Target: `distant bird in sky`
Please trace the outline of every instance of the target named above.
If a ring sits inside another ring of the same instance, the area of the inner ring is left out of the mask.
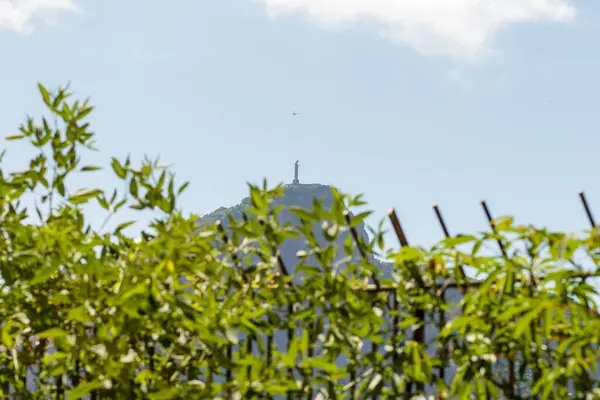
[[[294,111],[292,115],[295,116],[299,115],[299,113]]]

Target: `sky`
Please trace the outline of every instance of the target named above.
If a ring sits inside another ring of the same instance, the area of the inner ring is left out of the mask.
[[[577,195],[584,188],[592,207],[600,216],[598,88],[600,84],[600,2],[589,0],[331,0],[182,0],[168,2],[132,0],[0,0],[0,136],[14,133],[27,114],[38,117],[44,112],[36,85],[39,81],[51,89],[69,82],[77,98],[89,97],[96,108],[90,119],[100,152],[88,156],[91,163],[109,166],[110,156],[159,156],[172,167],[180,181],[191,181],[181,203],[186,212],[201,214],[238,203],[248,193],[246,182],[292,183],[295,161],[300,160],[300,182],[331,184],[350,194],[363,193],[375,215],[368,221],[374,225],[395,207],[411,244],[431,244],[443,237],[430,206],[438,202],[452,234],[486,230],[486,220],[479,202],[485,198],[495,216],[511,214],[519,221],[572,232],[589,227]],[[10,143],[5,168],[22,169],[29,155],[23,146]],[[116,181],[108,171],[78,179],[81,186],[113,187]],[[100,214],[92,214],[92,221],[104,219]],[[133,211],[119,218],[136,217]]]

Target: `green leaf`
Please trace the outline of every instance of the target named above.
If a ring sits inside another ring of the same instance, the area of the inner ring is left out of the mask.
[[[92,346],[91,346],[90,350],[96,354],[101,358],[105,358],[108,354],[106,345],[102,344],[97,344]]]
[[[45,282],[49,279],[59,270],[60,266],[59,264],[51,266],[43,266],[36,272],[34,277],[30,283],[33,286]]]
[[[318,216],[312,211],[301,207],[291,206],[293,207],[289,207],[288,211],[290,212],[302,221],[313,222],[318,220]]]
[[[172,176],[169,181],[168,188],[168,195],[169,199],[173,199],[175,197],[174,188],[174,180]]]
[[[78,119],[80,120],[84,118],[90,114],[93,111],[94,107],[88,107],[84,108],[78,113],[77,118]]]
[[[102,168],[98,166],[85,166],[79,171],[84,172],[88,172],[95,171],[103,169]]]
[[[160,176],[158,182],[156,186],[156,190],[161,191],[164,185],[166,177],[166,171],[163,171]]]
[[[124,205],[128,202],[126,201],[128,200],[124,199],[120,201],[113,206],[113,211],[116,212]]]
[[[288,346],[288,350],[287,355],[282,356],[283,360],[283,361],[286,366],[291,367],[295,365],[298,355],[299,347],[300,345],[298,337],[295,334]]]
[[[415,344],[412,348],[412,365],[415,376],[420,376],[422,372],[422,360],[421,355],[418,348],[415,342],[412,342]]]
[[[375,373],[369,382],[368,389],[370,391],[371,391],[375,390],[380,383],[382,381],[383,377],[381,374],[377,373]]]
[[[494,219],[493,222],[494,227],[498,230],[505,230],[512,227],[514,222],[514,218],[512,217],[506,216],[502,216]]]
[[[120,358],[120,362],[126,364],[134,362],[136,358],[136,354],[135,351],[131,350],[128,353]]]
[[[50,97],[50,93],[48,91],[41,83],[38,83],[38,88],[42,96],[44,102],[48,107],[52,107],[52,102]]]
[[[359,226],[366,218],[372,214],[372,211],[367,211],[358,214],[352,217],[350,221],[350,227],[354,228]]]
[[[98,189],[83,189],[76,192],[69,197],[69,201],[73,204],[82,204],[87,202],[91,199],[96,197],[102,194],[102,190]]]
[[[44,338],[55,339],[65,337],[69,334],[65,331],[63,329],[57,328],[52,328],[38,334],[39,339],[40,338]]]
[[[61,196],[64,196],[66,192],[65,186],[64,183],[64,179],[62,175],[60,175],[56,177],[55,182],[55,186],[58,192]]]
[[[111,166],[113,170],[118,177],[122,179],[125,179],[127,175],[128,171],[121,165],[117,159],[113,157],[111,162]]]
[[[178,195],[179,195],[184,191],[185,191],[188,186],[189,186],[189,182],[185,182],[178,190]]]
[[[309,368],[320,369],[327,373],[335,373],[339,371],[339,369],[334,362],[329,361],[324,357],[315,357],[311,358],[307,358],[303,360],[300,364],[301,368]]]
[[[128,207],[132,208],[130,209],[138,210],[142,210],[146,208],[147,208],[147,206],[146,204],[142,202],[137,202],[139,203],[134,204]]]
[[[250,195],[252,204],[257,210],[261,211],[261,212],[265,210],[266,203],[262,197],[259,189],[251,185],[250,190]]]
[[[139,191],[138,187],[138,183],[136,179],[132,177],[129,188],[130,193],[134,198],[138,198]]]
[[[297,250],[296,257],[302,259],[308,257],[308,252],[307,252],[304,250],[299,250],[298,252]]]
[[[136,223],[136,221],[128,221],[117,226],[117,227],[115,230],[115,234],[116,234],[127,228],[132,225]]]
[[[20,140],[21,139],[26,137],[25,135],[21,134],[14,134],[6,137],[5,140],[10,141]]]
[[[306,328],[302,333],[302,337],[301,339],[299,348],[302,355],[304,355],[308,354],[309,342],[309,332]]]
[[[143,370],[139,372],[135,379],[135,382],[142,383],[144,384],[148,382],[152,379],[154,374],[152,371],[147,370]]]
[[[89,381],[89,382],[85,381],[81,383],[74,389],[67,392],[67,398],[70,400],[79,399],[90,394],[93,391],[102,388],[102,383],[97,380]]]
[[[63,112],[60,114],[65,118],[69,120],[71,116],[69,110],[68,104],[63,103],[63,101],[71,96],[71,94],[67,92],[69,85],[67,85],[67,86],[63,88],[64,87],[59,88],[57,96],[55,97],[54,101],[51,106],[54,109],[58,109],[62,102],[63,108]]]
[[[68,358],[69,354],[62,352],[56,352],[52,354],[50,354],[46,353],[43,357],[42,361],[44,365],[49,365],[54,362],[57,361],[62,362]]]
[[[226,329],[225,334],[226,337],[229,342],[236,345],[240,342],[239,341],[238,333],[236,330],[229,328],[230,329]]]
[[[122,305],[130,299],[138,295],[148,293],[148,287],[146,283],[141,283],[123,292],[121,296],[111,299],[114,305]]]
[[[96,198],[99,204],[103,209],[108,210],[110,209],[110,206],[105,197],[106,196],[99,196]]]
[[[83,323],[90,322],[92,321],[85,306],[80,306],[78,307],[70,310],[67,315],[67,320],[75,321]]]
[[[175,387],[171,388],[169,388],[163,389],[157,392],[149,394],[148,397],[151,400],[172,400],[170,399],[178,398],[178,394],[180,393],[180,389]]]
[[[11,333],[11,329],[15,322],[11,320],[7,320],[4,324],[1,329],[1,336],[2,342],[7,348],[12,349],[15,342],[14,337]]]
[[[455,237],[453,237],[445,239],[441,242],[446,246],[450,248],[452,248],[462,244],[470,243],[476,241],[477,239],[476,237],[469,235],[458,235]]]

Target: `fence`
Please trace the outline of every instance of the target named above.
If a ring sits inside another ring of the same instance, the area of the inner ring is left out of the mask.
[[[264,352],[265,363],[270,364],[273,359],[273,351],[278,347],[288,349],[294,338],[301,334],[297,329],[290,327],[285,333],[285,338],[277,343],[277,333],[268,334],[263,337],[244,337],[239,346],[244,346],[247,353],[255,354]],[[438,328],[445,325],[448,317],[444,311],[440,311],[437,320],[427,321],[425,309],[417,309],[414,316],[419,322],[418,327],[412,334],[412,340],[423,345],[426,341],[426,331],[434,325]],[[392,312],[397,311],[400,304],[397,294],[397,285],[383,285],[375,275],[371,283],[363,289],[366,294],[386,293],[388,298],[384,312]],[[445,302],[448,288],[458,291],[464,295],[472,288],[479,286],[479,282],[466,280],[460,283],[448,280],[442,282],[434,281],[434,287],[429,286],[427,289],[434,289],[442,301]],[[356,399],[356,392],[362,376],[365,376],[367,371],[350,370],[345,388],[348,398]],[[401,247],[408,247],[409,243],[395,210],[391,209],[388,214],[392,227]],[[433,210],[443,234],[447,238],[452,237],[438,205],[434,205]],[[515,360],[508,359],[508,375],[506,383],[510,387],[514,387],[516,379]],[[583,191],[579,195],[587,217],[592,228],[596,227],[593,216]],[[482,200],[481,204],[485,216],[492,232],[496,230],[493,216],[486,202]],[[368,258],[355,228],[349,228],[361,257]],[[424,384],[417,384],[407,383],[402,392],[408,396],[416,390],[421,392],[426,389]],[[400,332],[400,319],[396,313],[391,319],[392,337],[396,337]],[[445,381],[448,377],[448,368],[444,366],[437,369],[437,378]],[[420,277],[420,272],[416,269],[411,273],[422,290],[427,286]],[[293,368],[289,368],[287,373],[291,379],[298,378],[309,379],[309,377],[300,375]],[[278,263],[283,275],[289,275],[290,272],[279,255]],[[294,314],[297,303],[289,302],[286,310],[281,310],[289,315]],[[222,225],[217,223],[221,238],[226,244],[229,239]],[[221,378],[230,381],[234,375],[232,369],[226,368]],[[227,348],[227,355],[230,360],[234,359],[234,354],[238,346],[230,345]],[[380,352],[380,346],[372,342],[369,351],[373,354]],[[498,239],[498,246],[503,255],[507,256],[504,243]],[[301,395],[308,399],[313,399],[316,392],[312,389],[308,393]],[[311,346],[308,350],[307,356],[311,357],[319,350]],[[94,391],[90,398],[96,400],[102,397],[98,391]],[[298,393],[289,393],[287,399],[300,398]],[[29,390],[34,389],[32,378],[27,377]],[[234,264],[242,263],[234,253],[233,260]],[[56,399],[64,396],[64,392],[57,392]],[[346,213],[347,223],[350,227],[350,214]],[[393,354],[392,364],[396,362],[397,353]],[[535,370],[533,375],[539,378],[539,371]],[[460,265],[461,275],[466,276]],[[443,352],[448,349],[437,349]]]
[[[375,275],[371,284],[366,287],[365,291],[371,293],[388,293],[387,311],[397,310],[399,302],[396,296],[397,285],[382,285]],[[458,290],[464,295],[469,290],[480,285],[478,281],[466,280],[460,283],[447,280],[443,282],[435,282],[435,289],[442,302],[446,301],[446,293],[448,289]],[[426,330],[432,327],[431,321],[426,321],[425,310],[417,310],[415,316],[420,322],[411,339],[420,344],[425,344]],[[392,227],[401,247],[408,247],[409,243],[395,210],[391,209],[388,214]],[[346,387],[350,399],[356,399],[356,388],[360,379],[356,372],[350,372],[349,383]],[[439,206],[435,203],[433,210],[445,238],[452,237],[440,210]],[[515,360],[507,359],[508,376],[506,382],[508,387],[514,388],[516,379]],[[583,190],[578,194],[592,229],[596,227],[595,221]],[[482,200],[481,205],[485,216],[492,232],[496,232],[493,216],[486,202]],[[271,335],[266,337],[266,361],[271,362],[274,337]],[[408,383],[404,388],[404,394],[409,396],[416,388],[420,393],[425,389],[424,385]],[[351,228],[351,234],[363,258],[367,257],[355,228]],[[398,316],[394,316],[392,323],[392,336],[398,336],[400,321]],[[246,343],[249,352],[253,352],[258,342],[259,338],[247,338]],[[440,311],[437,322],[438,328],[446,324],[446,316],[444,311]],[[437,377],[446,382],[447,367],[440,367],[437,372]],[[498,248],[504,257],[508,257],[504,242],[497,238]],[[289,346],[297,332],[290,328],[287,332],[286,342]],[[425,289],[425,284],[419,277],[419,271],[414,270],[413,275],[420,288]],[[279,263],[282,275],[290,275],[280,256]],[[378,353],[379,345],[373,344],[371,348],[371,353]],[[314,394],[311,390],[305,397],[312,400]],[[221,226],[221,231],[224,241],[228,240],[225,232]],[[288,313],[293,314],[293,304],[289,304]],[[540,375],[540,371],[536,370],[532,372],[537,379]],[[350,227],[350,216],[346,212],[347,223]],[[459,266],[462,276],[466,276],[462,266]],[[227,372],[227,379],[231,379],[231,372]],[[299,398],[289,394],[288,399]],[[293,371],[289,371],[290,378],[294,376]],[[312,348],[307,356],[312,357]],[[232,356],[232,350],[230,346],[229,355]]]

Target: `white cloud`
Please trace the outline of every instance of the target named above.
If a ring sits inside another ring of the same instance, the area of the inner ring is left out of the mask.
[[[577,11],[570,0],[257,0],[265,4],[269,16],[275,18],[284,14],[301,13],[325,28],[340,28],[354,22],[362,21],[375,23],[388,38],[408,45],[423,53],[449,55],[472,58],[476,57],[488,48],[490,40],[498,30],[510,24],[541,21],[564,22],[574,20]]]
[[[58,12],[82,12],[77,0],[0,0],[0,30],[9,30],[21,33],[29,33],[33,32],[32,20],[37,18],[51,24],[56,23],[56,17]]]

